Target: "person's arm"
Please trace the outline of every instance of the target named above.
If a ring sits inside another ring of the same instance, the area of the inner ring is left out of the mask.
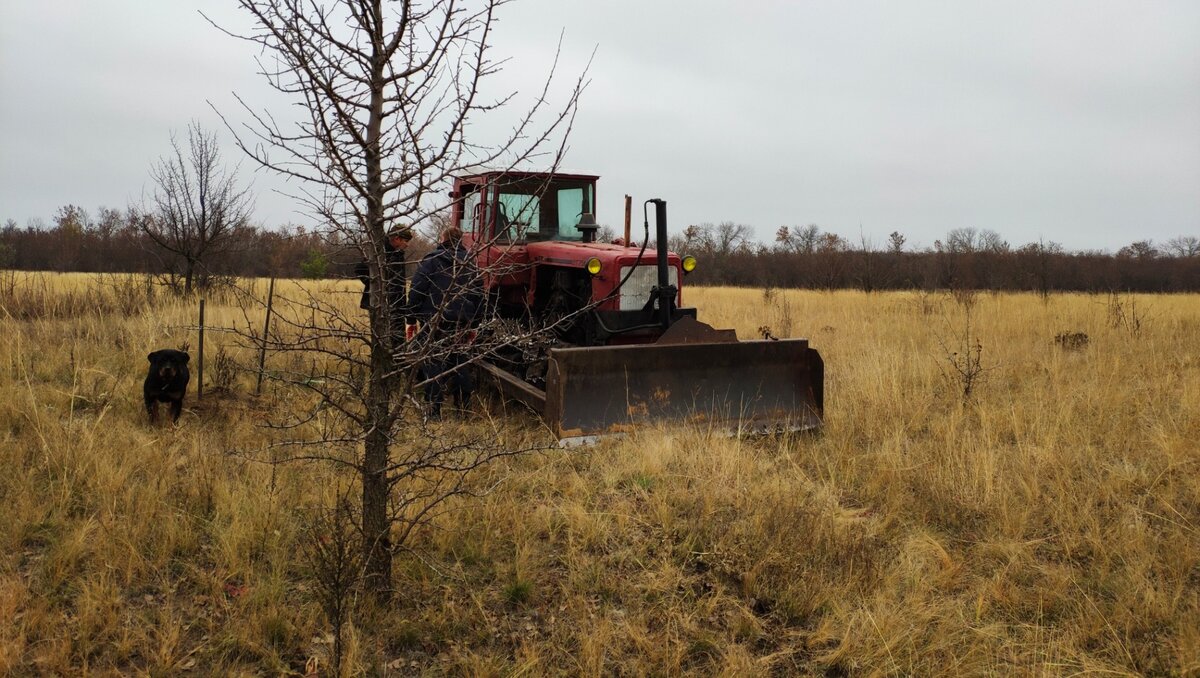
[[[413,278],[408,294],[407,309],[407,317],[414,321],[426,322],[429,318],[425,317],[428,313],[426,301],[430,299],[431,279],[435,270],[435,256],[429,254],[420,264],[416,273]]]
[[[485,297],[482,272],[472,258],[464,255],[463,272],[463,283],[461,292],[469,302],[469,316],[463,319],[469,326],[474,327],[478,324],[482,317]]]

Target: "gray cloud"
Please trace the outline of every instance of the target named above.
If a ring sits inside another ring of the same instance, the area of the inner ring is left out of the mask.
[[[496,37],[496,53],[512,57],[493,85],[496,93],[517,89],[528,101],[563,32],[565,39],[560,75],[569,80],[597,50],[566,165],[602,175],[600,220],[616,225],[622,194],[669,199],[672,225],[728,220],[750,223],[765,240],[782,224],[812,223],[854,237],[861,230],[879,243],[894,229],[925,245],[957,226],[992,228],[1016,244],[1045,237],[1075,248],[1115,248],[1132,240],[1200,233],[1200,5],[1193,2],[740,2],[645,3],[622,0],[599,3],[528,0],[506,7]],[[121,0],[98,3],[74,0],[55,3],[6,3],[0,11],[0,218],[48,217],[61,204],[121,206],[141,193],[149,164],[167,149],[169,133],[195,118],[214,130],[220,126],[206,100],[237,119],[232,90],[276,111],[286,105],[263,90],[248,46],[220,34],[195,13],[198,7],[233,28],[242,20],[229,4],[213,0],[192,4]],[[254,174],[259,195],[257,217],[268,223],[302,220],[290,202],[269,192],[278,180]],[[473,128],[483,137],[505,130],[502,117]],[[238,157],[225,134],[227,158]]]

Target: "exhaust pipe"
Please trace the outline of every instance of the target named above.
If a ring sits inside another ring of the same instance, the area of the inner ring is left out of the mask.
[[[664,331],[670,327],[677,295],[677,289],[669,283],[667,222],[666,211],[666,201],[659,199],[652,199],[647,202],[654,203],[656,211],[657,264],[658,284],[654,291],[658,301],[658,310],[661,325]]]

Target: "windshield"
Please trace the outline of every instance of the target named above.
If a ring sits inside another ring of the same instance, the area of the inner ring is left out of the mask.
[[[594,185],[590,182],[553,182],[548,187],[544,181],[502,185],[497,196],[495,220],[497,238],[501,240],[545,240],[582,241],[583,234],[576,227],[582,213],[593,212]]]

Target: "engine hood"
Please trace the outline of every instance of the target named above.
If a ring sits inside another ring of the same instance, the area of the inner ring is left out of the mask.
[[[639,261],[640,247],[628,247],[606,243],[587,243],[563,241],[527,242],[526,247],[531,263],[540,263],[563,266],[583,268],[589,259],[596,258],[600,260],[603,270],[607,272],[621,266],[633,265],[636,261],[643,265],[655,265],[657,261],[657,251],[652,247],[647,247]],[[668,252],[668,266],[679,267],[680,258],[677,254]]]

